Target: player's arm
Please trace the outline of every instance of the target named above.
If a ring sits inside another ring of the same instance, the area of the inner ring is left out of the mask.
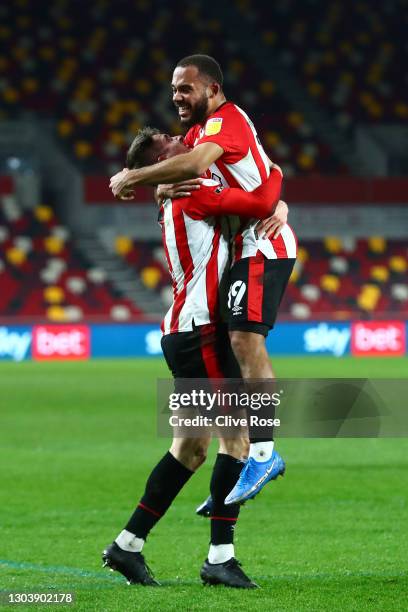
[[[110,182],[110,188],[115,196],[120,197],[125,193],[128,195],[130,189],[134,189],[136,185],[153,185],[174,183],[190,179],[197,178],[207,170],[211,164],[215,162],[223,153],[223,148],[214,143],[203,143],[194,148],[191,152],[179,155],[165,160],[153,165],[141,168],[129,170],[125,169],[113,176]]]
[[[262,219],[271,215],[276,203],[279,198],[282,178],[280,174],[277,170],[273,169],[267,181],[252,192],[246,192],[239,188],[226,188],[220,187],[202,188],[190,198],[185,209],[187,213],[200,218],[212,215],[218,216],[225,215],[238,215],[244,218],[258,218]]]
[[[157,203],[161,203],[168,198],[172,199],[172,200],[190,196],[192,192],[198,190],[203,180],[202,178],[195,178],[197,179],[192,179],[173,184],[159,184],[155,190],[155,199]]]
[[[283,200],[279,200],[276,204],[271,215],[264,219],[260,220],[256,227],[259,237],[271,238],[276,239],[281,234],[282,228],[286,225],[288,217],[289,209],[287,205]],[[268,158],[270,169],[275,169],[279,171],[282,176],[282,169],[276,164],[275,164]]]

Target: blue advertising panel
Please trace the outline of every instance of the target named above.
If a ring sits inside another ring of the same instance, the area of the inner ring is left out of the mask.
[[[350,350],[351,328],[350,323],[324,322],[312,322],[302,323],[294,322],[292,323],[281,323],[276,325],[269,335],[266,342],[268,353],[274,355],[320,355],[331,355],[339,357],[349,354]]]
[[[20,361],[31,358],[32,328],[28,326],[0,326],[0,360],[9,360]]]
[[[302,323],[279,323],[267,338],[267,348],[269,353],[275,355],[291,355],[324,354],[339,357],[350,353],[351,328],[349,323],[314,322]],[[113,325],[91,325],[91,356],[96,357],[109,357],[158,356],[162,354],[160,345],[161,333],[159,326],[154,325],[111,324]]]
[[[124,324],[96,324],[88,326],[63,325],[29,326],[0,326],[0,360],[9,360],[20,361],[32,358],[34,351],[34,358],[60,359],[67,358],[79,358],[76,345],[67,343],[71,336],[74,340],[80,327],[90,331],[88,350],[91,357],[153,357],[162,355],[161,346],[161,332],[158,324]],[[268,353],[272,355],[329,355],[340,357],[351,354],[353,323],[347,322],[314,321],[316,322],[293,322],[279,323],[270,333],[266,342]],[[363,324],[373,338],[384,343],[382,328],[392,325],[394,330],[398,324],[394,322],[381,322],[381,333],[373,327],[373,321]],[[47,332],[47,344],[38,341],[38,331]],[[408,323],[404,322],[404,328],[399,321],[398,329],[406,330],[408,339]],[[403,352],[407,352],[407,345],[404,341]],[[354,346],[353,353],[358,355]]]
[[[101,324],[97,325],[91,325],[91,357],[122,357],[155,356],[162,355],[160,340],[161,340],[161,332],[158,325],[148,325],[142,324],[138,325],[126,324]]]

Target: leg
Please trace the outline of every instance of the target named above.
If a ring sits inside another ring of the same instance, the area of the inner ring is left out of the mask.
[[[203,582],[209,584],[223,584],[230,587],[251,588],[256,588],[256,584],[251,581],[241,569],[235,558],[234,543],[234,532],[240,509],[239,504],[225,505],[225,497],[234,485],[242,469],[242,462],[228,454],[224,454],[220,452],[217,456],[212,475],[210,487],[212,500],[211,529],[211,542],[208,557],[204,563],[200,573]],[[241,439],[233,440],[220,440],[220,448],[228,448],[238,454],[242,454]]]
[[[232,438],[220,438],[219,443],[219,453],[229,455],[234,458],[238,460],[244,460],[248,457],[249,447],[249,440],[247,436]]]
[[[259,252],[257,256],[238,261],[231,270],[231,284],[228,304],[230,311],[229,325],[232,349],[241,369],[242,377],[249,382],[250,392],[265,392],[271,395],[274,375],[265,344],[265,338],[274,324],[278,309],[294,265],[294,259],[268,260]],[[273,428],[266,432],[251,422],[251,415],[263,419],[274,418],[274,408],[272,403],[255,412],[248,410],[250,444],[249,459],[236,485],[226,499],[227,503],[238,503],[255,496],[267,482],[284,473],[285,465],[278,453],[273,450]]]
[[[136,509],[125,527],[125,531],[131,534],[131,540],[130,549],[135,550],[135,538],[139,541],[138,548],[139,553],[150,531],[165,513],[179,492],[195,471],[205,460],[210,439],[194,438],[175,438],[170,449],[152,471],[147,481],[145,491]],[[126,535],[124,539],[120,537],[116,540],[119,545],[129,546],[129,539]]]
[[[264,336],[258,333],[234,330],[230,332],[231,347],[240,366],[242,377],[246,379],[274,379],[274,374],[270,360],[266,349]]]
[[[179,492],[195,471],[205,460],[209,439],[182,439],[178,438],[173,440],[172,446],[155,467],[151,473],[147,481],[144,494],[124,529],[120,533],[112,545],[105,550],[103,556],[104,564],[119,571],[132,583],[139,583],[152,586],[157,584],[147,567],[141,554],[145,541],[150,531],[163,516]]]

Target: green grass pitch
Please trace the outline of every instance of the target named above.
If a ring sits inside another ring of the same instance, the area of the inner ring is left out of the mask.
[[[96,361],[81,363],[0,363],[0,589],[10,591],[60,592],[75,591],[76,603],[69,609],[85,611],[170,610],[185,611],[275,610],[280,611],[407,610],[407,551],[408,441],[404,439],[279,440],[279,449],[287,463],[286,477],[268,485],[258,498],[244,507],[236,530],[236,553],[250,576],[263,588],[248,592],[201,586],[198,574],[208,548],[209,522],[194,516],[194,507],[206,497],[216,446],[214,441],[208,460],[186,487],[148,541],[144,552],[163,588],[128,587],[120,576],[101,569],[100,552],[119,533],[140,496],[147,474],[169,445],[169,441],[156,436],[155,378],[169,376],[161,359],[146,360]],[[407,377],[407,359],[341,359],[309,357],[274,359],[277,375],[291,377]],[[32,606],[17,609],[51,610],[61,606]]]

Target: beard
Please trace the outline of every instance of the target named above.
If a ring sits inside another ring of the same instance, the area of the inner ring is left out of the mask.
[[[191,116],[187,119],[180,118],[182,125],[188,129],[197,124],[200,124],[204,122],[207,116],[208,112],[208,97],[204,94],[197,102],[194,108],[191,108]]]

